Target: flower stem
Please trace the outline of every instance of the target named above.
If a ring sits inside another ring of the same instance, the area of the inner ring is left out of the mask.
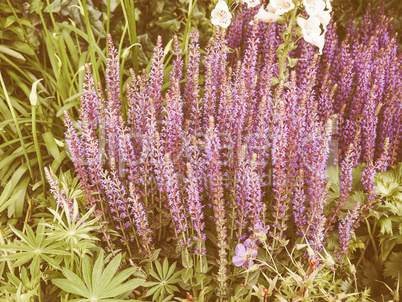
[[[285,44],[283,51],[279,66],[278,79],[280,83],[283,78],[284,74],[284,71],[286,67],[286,60],[288,56],[289,52],[293,49],[289,46],[291,41],[292,35],[292,31],[296,16],[296,13],[298,9],[297,5],[292,11],[289,23],[287,27],[285,36],[284,41],[284,46]]]

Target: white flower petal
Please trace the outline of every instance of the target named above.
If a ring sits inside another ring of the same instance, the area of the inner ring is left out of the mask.
[[[271,12],[265,11],[263,7],[260,7],[259,11],[258,12],[255,16],[255,19],[259,20],[263,22],[275,22],[279,20],[280,18],[280,16],[275,14]]]
[[[300,27],[301,27],[303,35],[303,37],[305,41],[314,45],[318,47],[320,55],[322,54],[322,50],[324,46],[325,42],[325,32],[321,33],[320,23],[320,18],[316,16],[311,16],[306,20],[302,18],[297,18],[297,22]]]
[[[304,27],[305,32],[309,33],[307,34],[313,36],[317,36],[321,34],[321,27],[320,29],[321,22],[318,16],[310,16],[307,20]]]
[[[322,50],[324,46],[325,42],[325,34],[323,34],[319,36],[314,36],[311,42],[311,43],[319,48],[319,54],[322,55]]]
[[[221,11],[219,10],[229,11],[228,6],[226,2],[222,0],[219,0],[214,10],[216,10]]]
[[[267,11],[271,13],[275,14],[275,8],[270,4],[268,4],[266,8]]]
[[[306,19],[299,17],[296,19],[298,25],[303,29],[307,21]]]
[[[226,28],[230,25],[232,16],[225,1],[221,0],[217,3],[217,4],[213,11],[211,12],[212,20],[211,18],[211,23],[216,26],[220,26],[224,28]]]
[[[243,2],[247,3],[248,7],[248,8],[252,8],[257,6],[262,2],[259,0],[246,0]]]
[[[303,0],[303,4],[308,14],[311,16],[317,15],[325,9],[326,5],[327,4],[323,1],[325,0]]]
[[[271,0],[270,3],[275,10],[275,14],[280,15],[281,15],[288,12],[294,8],[295,6],[292,0]]]
[[[325,29],[329,23],[331,19],[331,11],[327,10],[328,11],[323,11],[319,14],[317,15],[319,18],[321,23],[324,27]]]

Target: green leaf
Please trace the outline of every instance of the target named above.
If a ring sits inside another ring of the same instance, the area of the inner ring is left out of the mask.
[[[58,262],[54,259],[44,254],[42,254],[41,257],[47,262],[56,268],[60,270],[61,270],[61,269]]]
[[[80,296],[87,297],[89,297],[90,296],[87,290],[76,284],[66,279],[53,279],[52,282],[58,287],[68,293],[76,294]]]
[[[84,257],[82,261],[82,273],[85,283],[87,286],[90,292],[93,292],[92,283],[92,268],[89,257]]]
[[[380,219],[379,223],[380,221],[381,231],[380,229],[381,234],[387,234],[391,235],[393,234],[392,225],[392,220],[387,218],[383,218],[385,219]]]
[[[150,259],[150,261],[154,262],[158,258],[161,251],[161,249],[158,249],[154,251]]]
[[[146,280],[142,279],[137,278],[135,279],[129,280],[129,281],[125,283],[120,285],[114,289],[110,290],[107,294],[107,296],[102,295],[104,296],[101,297],[114,297],[131,291],[142,285],[145,281]]]
[[[156,261],[155,264],[155,266],[157,270],[157,272],[161,279],[163,278],[163,271],[160,263],[158,262],[160,261]],[[166,257],[164,262],[168,259]]]
[[[18,259],[16,262],[14,262],[13,266],[16,267],[22,266],[24,264],[30,261],[35,255],[34,253],[30,252],[22,252],[13,255],[7,256],[10,258],[13,256]]]
[[[247,294],[248,293],[248,289],[246,287],[239,285],[237,285],[235,289],[235,294],[233,294],[237,297],[241,297]]]
[[[98,292],[98,285],[97,281],[99,277],[100,276],[101,276],[104,264],[104,255],[103,250],[101,250],[95,263],[92,274],[92,289],[94,293]]]
[[[396,280],[399,278],[397,277],[402,275],[402,252],[394,252],[389,256],[389,260],[385,262],[384,275],[386,277],[390,277]]]
[[[184,283],[188,283],[187,282],[193,275],[193,269],[191,268],[189,269],[182,269],[181,273],[182,277]]]
[[[18,52],[11,49],[4,45],[0,45],[0,52],[8,55],[20,60],[25,61],[27,60]]]
[[[53,135],[51,132],[47,132],[42,135],[42,136],[45,142],[46,147],[49,152],[53,157],[56,161],[61,162],[62,160],[60,152]]]
[[[110,282],[117,271],[119,267],[121,260],[121,254],[119,254],[111,261],[103,272],[98,282],[97,283],[97,288],[102,289],[106,288]],[[100,296],[103,296],[105,290],[101,290],[99,293]]]
[[[20,41],[15,41],[9,46],[12,48],[30,56],[32,56],[36,53],[34,51],[30,46],[30,45],[24,42]]]
[[[78,286],[83,290],[84,290],[89,294],[89,293],[83,281],[74,273],[68,269],[66,268],[63,269],[63,274],[67,279],[68,280],[72,283],[74,283]],[[88,295],[86,296],[87,298],[88,296]],[[86,295],[82,295],[84,296]]]
[[[168,270],[170,271],[169,267],[169,263],[167,258],[165,258],[163,264],[163,269],[162,274],[159,273],[162,278],[166,280],[168,277]]]
[[[146,293],[144,297],[148,297],[154,294],[157,290],[161,288],[160,286],[155,286],[151,288],[146,292]]]

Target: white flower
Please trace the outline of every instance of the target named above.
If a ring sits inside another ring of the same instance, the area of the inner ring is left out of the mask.
[[[303,35],[304,40],[318,47],[319,49],[319,53],[321,56],[325,41],[325,32],[321,34],[321,30],[320,26],[321,22],[319,17],[315,16],[311,16],[306,20],[300,17],[296,19],[298,24],[301,27]]]
[[[303,4],[307,12],[310,16],[314,16],[319,14],[325,10],[326,4],[324,1],[325,0],[303,0]]]
[[[226,28],[230,25],[231,21],[232,15],[229,11],[228,7],[225,1],[221,0],[219,0],[219,1],[216,6],[213,10],[211,14],[212,17],[211,22],[214,25],[220,26],[224,28]]]
[[[293,0],[271,0],[270,3],[274,9],[275,10],[275,14],[280,15],[281,15],[288,12],[294,8],[295,6],[295,4],[291,1]]]
[[[244,0],[244,1],[248,6],[248,8],[251,8],[255,7],[261,3],[261,1],[259,0]]]
[[[261,6],[258,12],[255,16],[254,18],[260,21],[267,22],[275,22],[279,20],[280,18],[280,16],[276,14],[274,8],[270,5],[267,6],[267,11]]]
[[[327,1],[321,0],[303,0],[303,5],[304,5],[307,12],[310,16],[317,16],[319,19],[325,30],[330,21],[332,8],[330,4],[329,0],[324,0]],[[327,8],[327,10],[323,9]]]
[[[317,16],[320,20],[321,24],[323,25],[324,29],[325,30],[331,19],[331,11],[329,10],[324,11],[320,12]]]

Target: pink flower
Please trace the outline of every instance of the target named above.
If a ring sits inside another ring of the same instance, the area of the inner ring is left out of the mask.
[[[242,266],[246,267],[250,267],[254,264],[253,259],[257,258],[257,251],[255,247],[250,239],[246,239],[243,246],[243,244],[237,244],[235,251],[236,255],[233,257],[232,261],[234,265],[239,267]]]

